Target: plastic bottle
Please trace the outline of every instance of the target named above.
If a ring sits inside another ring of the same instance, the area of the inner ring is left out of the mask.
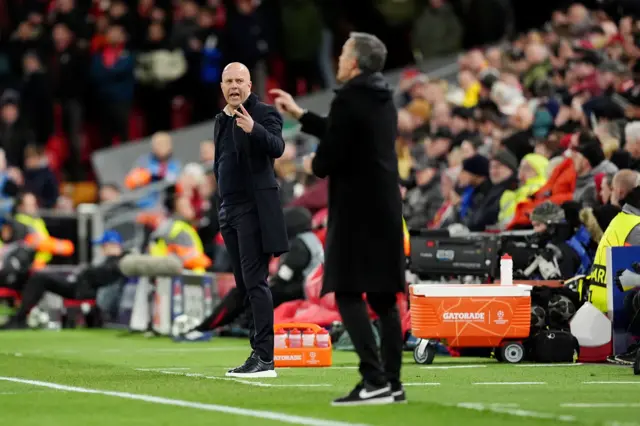
[[[302,338],[302,346],[306,348],[313,348],[315,345],[315,334],[313,330],[311,329],[306,329],[303,331]]]
[[[302,335],[299,329],[292,329],[289,334],[289,348],[301,348],[302,346]]]
[[[316,333],[316,346],[319,348],[327,348],[329,347],[330,337],[329,332],[325,329],[323,329]]]
[[[287,334],[284,329],[279,329],[275,332],[274,341],[274,347],[277,349],[283,349],[287,347]]]
[[[501,258],[500,263],[500,285],[513,285],[513,261],[510,255],[505,253]]]

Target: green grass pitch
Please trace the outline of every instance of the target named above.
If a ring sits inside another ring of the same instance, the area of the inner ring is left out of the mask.
[[[634,376],[630,368],[608,365],[535,366],[499,364],[494,360],[437,356],[433,365],[426,368],[415,364],[410,353],[406,354],[403,375],[409,401],[406,405],[358,407],[330,407],[330,401],[350,390],[357,380],[356,357],[353,353],[334,352],[334,367],[311,369],[280,369],[278,379],[234,380],[223,377],[226,369],[242,363],[248,354],[248,342],[238,339],[218,339],[205,343],[174,343],[166,338],[150,338],[107,330],[0,332],[0,424],[24,426],[205,425],[209,426],[298,424],[315,426],[400,425],[549,425],[556,424],[616,426],[640,426],[640,376]]]

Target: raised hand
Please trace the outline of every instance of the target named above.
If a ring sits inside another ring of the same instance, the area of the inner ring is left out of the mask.
[[[250,115],[246,110],[242,104],[235,110],[236,121],[237,125],[246,133],[251,133],[254,125],[254,121]]]
[[[298,119],[304,114],[304,110],[298,105],[290,94],[280,89],[273,89],[268,92],[275,97],[274,103],[277,109],[281,114],[285,114],[290,116],[296,119]]]

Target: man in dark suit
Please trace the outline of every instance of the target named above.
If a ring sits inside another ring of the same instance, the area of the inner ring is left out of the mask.
[[[392,93],[381,74],[386,58],[386,47],[377,37],[368,34],[353,33],[344,46],[340,57],[337,78],[343,84],[332,102],[329,116],[324,118],[302,109],[289,94],[277,89],[273,91],[277,108],[300,120],[303,131],[321,138],[316,153],[305,162],[316,176],[329,179],[329,212],[323,293],[334,292],[341,317],[360,358],[360,370],[363,380],[347,396],[334,400],[333,405],[380,404],[407,401],[400,380],[403,338],[396,302],[397,293],[405,291],[402,215],[402,207],[399,187],[398,162],[394,146],[397,133],[397,112],[392,101]],[[362,293],[380,319],[382,339],[381,360]]]
[[[214,122],[214,141],[216,145],[214,168],[220,199],[219,214],[220,230],[230,257],[237,288],[244,294],[245,305],[249,308],[253,316],[253,326],[250,331],[251,354],[244,364],[229,371],[226,376],[263,378],[277,376],[273,361],[274,340],[273,320],[274,316],[272,296],[267,283],[269,261],[272,255],[277,256],[288,251],[288,241],[278,187],[273,167],[274,160],[284,153],[284,142],[282,138],[282,117],[274,107],[262,103],[251,91],[250,73],[244,64],[232,63],[223,69],[221,88],[228,105],[216,116]]]

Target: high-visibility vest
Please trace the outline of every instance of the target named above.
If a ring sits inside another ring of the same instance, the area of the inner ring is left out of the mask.
[[[34,233],[43,239],[49,239],[50,235],[42,218],[37,218],[25,214],[19,213],[15,215],[15,220],[28,228],[30,233]],[[38,251],[35,256],[34,261],[34,265],[38,265],[43,266],[50,262],[52,258],[51,252],[45,251]]]
[[[403,233],[404,249],[404,253],[406,257],[410,257],[410,237],[407,225],[405,220],[403,217],[402,221],[403,225]]]
[[[182,220],[175,219],[171,219],[173,222],[165,239],[161,238],[151,245],[150,254],[157,256],[165,256],[171,253],[176,254],[180,257],[183,262],[185,268],[197,272],[204,272],[206,268],[211,262],[204,253],[204,248],[201,239],[193,227],[188,223]],[[189,236],[190,246],[177,246],[174,242],[181,233],[185,233]]]
[[[607,314],[607,284],[606,279],[607,257],[607,248],[624,246],[628,236],[634,228],[640,224],[640,216],[621,212],[616,215],[605,231],[598,245],[593,264],[592,272],[583,280],[578,283],[578,290],[582,300],[587,300],[602,312]]]

